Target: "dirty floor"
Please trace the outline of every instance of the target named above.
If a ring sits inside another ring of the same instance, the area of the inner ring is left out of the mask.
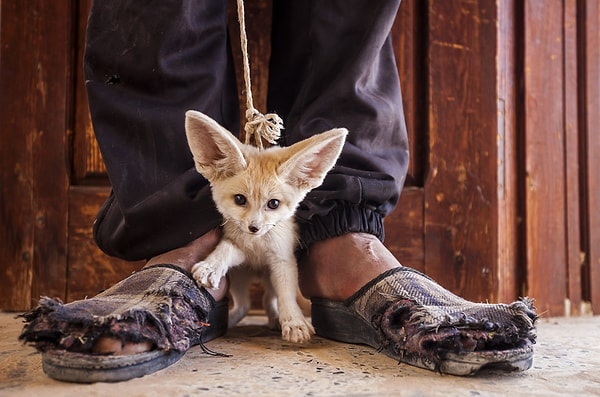
[[[101,383],[81,385],[58,382],[48,378],[42,372],[40,355],[31,348],[20,344],[16,339],[23,325],[14,313],[0,313],[0,396],[116,396],[299,396],[504,396],[600,396],[600,317],[564,318],[541,319],[538,326],[538,336],[533,367],[524,373],[510,373],[486,372],[474,377],[464,378],[438,374],[401,364],[367,347],[339,343],[316,337],[307,345],[299,347],[282,341],[277,334],[266,329],[264,317],[256,316],[245,319],[243,325],[229,332],[225,337],[209,342],[207,346],[212,350],[229,354],[230,358],[205,355],[199,347],[194,347],[178,362],[165,370],[140,378],[115,384]]]

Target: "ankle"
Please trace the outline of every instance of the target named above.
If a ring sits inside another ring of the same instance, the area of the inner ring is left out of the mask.
[[[309,249],[306,257],[302,260],[299,268],[301,290],[306,297],[319,297],[337,300],[344,300],[348,298],[371,280],[387,270],[402,266],[383,244],[382,242],[372,235],[363,233],[349,233],[342,236],[331,238],[314,243]]]
[[[145,267],[162,264],[170,264],[181,268],[191,273],[192,266],[198,262],[206,258],[214,249],[221,239],[221,234],[219,230],[214,229],[194,240],[186,245],[158,255],[149,259]],[[218,301],[222,299],[226,296],[228,289],[228,281],[224,278],[217,289],[207,289],[214,299]]]
[[[222,237],[218,230],[212,230],[185,245],[155,256],[149,259],[145,266],[146,267],[161,264],[168,264],[177,266],[189,272],[194,264],[206,258],[214,249]]]

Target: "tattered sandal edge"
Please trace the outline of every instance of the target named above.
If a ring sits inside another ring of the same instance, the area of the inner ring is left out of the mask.
[[[50,348],[40,349],[42,357],[42,369],[51,378],[62,381],[81,383],[108,382],[117,382],[147,375],[167,367],[179,360],[188,349],[178,349],[158,347],[154,350],[130,355],[100,355],[70,351],[64,348]],[[202,324],[202,332],[195,336],[190,335],[190,346],[202,344],[224,334],[227,329],[228,301],[224,299],[217,302],[205,290],[197,291],[207,300],[209,308],[205,319]],[[188,273],[176,267],[169,265],[158,265],[140,270],[137,274],[142,274],[157,268],[163,268],[178,272],[185,278],[193,280]],[[20,338],[37,348],[35,336],[24,332]],[[35,311],[21,315],[30,322]],[[25,326],[24,331],[29,327],[30,323]],[[62,306],[63,302],[56,302]],[[195,287],[199,287],[194,282]]]
[[[384,279],[398,272],[405,271],[420,273],[408,268],[397,268],[386,272],[368,283],[349,299],[344,302],[339,302],[321,298],[312,298],[312,321],[318,335],[326,338],[348,343],[368,345],[401,362],[418,367],[443,373],[461,376],[473,375],[485,368],[507,371],[525,371],[531,367],[533,359],[533,343],[526,339],[521,340],[519,346],[510,349],[500,350],[487,350],[471,352],[453,353],[446,353],[439,363],[435,363],[414,355],[400,355],[391,348],[381,332],[355,312],[352,305],[357,300],[368,290]]]

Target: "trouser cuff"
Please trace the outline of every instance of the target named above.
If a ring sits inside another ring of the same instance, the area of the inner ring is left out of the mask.
[[[357,206],[344,204],[338,206],[325,216],[315,216],[308,220],[298,220],[300,241],[299,249],[303,251],[307,249],[312,243],[333,237],[337,237],[352,232],[360,232],[374,235],[383,242],[384,237],[383,216],[373,209]]]

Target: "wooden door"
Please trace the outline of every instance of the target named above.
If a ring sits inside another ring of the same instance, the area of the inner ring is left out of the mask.
[[[510,301],[521,295],[535,296],[539,309],[553,315],[585,311],[587,301],[600,306],[600,217],[595,210],[600,200],[598,138],[599,56],[599,0],[551,2],[541,0],[515,1],[403,0],[393,31],[412,154],[407,183],[397,208],[386,220],[386,244],[402,263],[425,272],[451,290],[467,298],[479,301]],[[23,310],[33,306],[40,295],[56,296],[68,301],[94,295],[142,266],[104,256],[91,241],[91,226],[98,209],[110,190],[90,123],[82,76],[81,59],[89,0],[44,1],[0,0],[0,120],[1,124],[0,167],[1,178],[0,225],[0,309]],[[271,0],[247,0],[246,8],[256,106],[264,110],[268,73],[269,38],[265,33],[271,10]],[[236,38],[236,23],[231,24],[232,35]]]

